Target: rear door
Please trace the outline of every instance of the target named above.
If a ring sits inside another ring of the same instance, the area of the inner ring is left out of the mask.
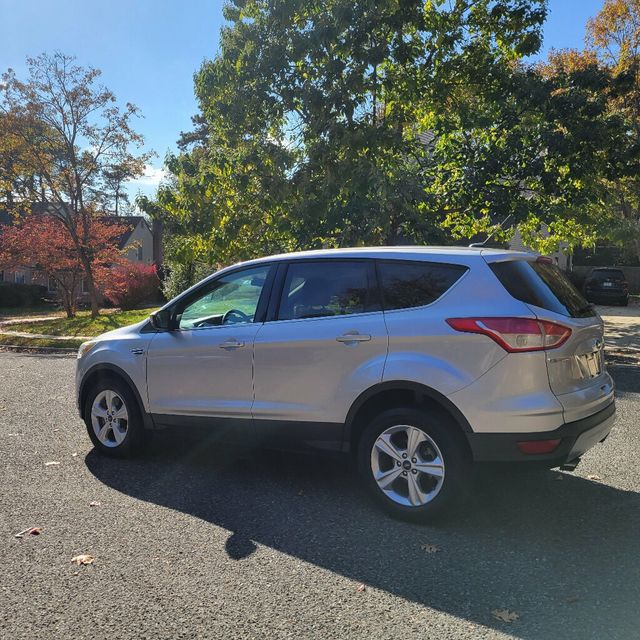
[[[298,422],[329,424],[322,435],[322,429],[316,433],[318,440],[341,436],[342,424],[353,401],[362,391],[381,381],[387,350],[387,333],[376,284],[373,260],[326,259],[322,260],[294,260],[285,265],[279,286],[274,286],[275,301],[271,320],[262,325],[256,336],[254,346],[254,394],[253,415],[258,430],[263,421]]]
[[[536,260],[509,260],[490,263],[491,268],[511,295],[526,303],[539,319],[552,321],[569,327],[572,333],[567,341],[560,347],[545,351],[550,387],[563,406],[566,423],[577,420],[592,414],[606,407],[613,399],[613,382],[606,370],[604,359],[604,329],[602,319],[562,272],[547,259],[540,258]]]

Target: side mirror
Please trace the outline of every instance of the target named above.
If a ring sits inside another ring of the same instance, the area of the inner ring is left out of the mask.
[[[171,330],[171,315],[170,310],[166,309],[162,309],[154,312],[150,315],[150,321],[153,328],[159,331],[167,331]]]

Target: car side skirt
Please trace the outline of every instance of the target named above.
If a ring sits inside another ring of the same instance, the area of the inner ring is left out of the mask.
[[[155,428],[192,429],[204,433],[207,437],[224,442],[238,442],[252,446],[290,450],[308,450],[341,451],[344,427],[343,423],[289,421],[202,416],[159,414],[151,414]]]

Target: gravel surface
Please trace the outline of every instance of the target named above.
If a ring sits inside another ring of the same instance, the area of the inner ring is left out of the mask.
[[[612,366],[619,390],[617,423],[608,441],[587,454],[575,473],[552,471],[513,473],[493,471],[478,474],[474,494],[466,508],[439,526],[417,526],[391,520],[371,506],[357,485],[348,461],[237,449],[174,433],[163,433],[142,458],[130,461],[108,460],[95,455],[75,410],[73,391],[74,358],[0,352],[0,638],[124,639],[129,638],[544,638],[638,638],[640,623],[640,440],[637,417],[640,412],[640,369],[635,361],[622,358]],[[498,608],[517,612],[521,618],[511,623],[497,621],[491,613]],[[32,526],[42,527],[41,535],[16,539],[13,534]],[[70,558],[85,553],[95,557],[93,565],[75,566]],[[426,553],[424,544],[437,545],[437,553]]]

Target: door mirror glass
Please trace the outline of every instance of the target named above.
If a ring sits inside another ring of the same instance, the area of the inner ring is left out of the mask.
[[[171,314],[169,310],[165,309],[153,312],[150,316],[150,321],[153,328],[159,331],[166,331],[170,330],[171,326]]]

